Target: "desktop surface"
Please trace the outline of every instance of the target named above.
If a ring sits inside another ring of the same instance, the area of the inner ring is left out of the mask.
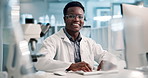
[[[34,77],[35,78],[148,78],[148,72],[144,72],[146,73],[142,72],[133,70],[128,70],[125,69],[121,70],[117,73],[106,73],[102,74],[88,75],[82,75],[75,72],[69,72],[65,75],[63,76],[55,75],[54,73],[44,72],[37,72]],[[25,78],[27,78],[26,76]]]

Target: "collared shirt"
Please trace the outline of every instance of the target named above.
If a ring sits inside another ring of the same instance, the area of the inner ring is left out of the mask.
[[[65,28],[64,29],[63,28],[64,32],[71,42],[75,50],[74,55],[75,63],[80,62],[81,62],[80,48],[80,42],[82,38],[80,34],[78,36],[75,41],[74,39],[73,41],[72,36],[69,35]]]

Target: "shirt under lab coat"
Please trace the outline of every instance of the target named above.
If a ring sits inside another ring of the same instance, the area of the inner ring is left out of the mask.
[[[43,42],[42,49],[41,47],[40,53],[45,54],[45,57],[40,57],[35,65],[35,66],[37,70],[53,72],[53,71],[66,70],[73,62],[74,64],[74,53],[75,51],[70,41],[64,32],[62,28],[61,30],[45,39]],[[102,49],[102,47],[93,40],[89,38],[85,37],[81,34],[82,38],[81,42],[80,43],[80,48],[81,60],[87,62],[93,69],[95,61],[99,64],[102,60],[108,61],[109,62],[114,65],[118,66],[118,61],[115,55],[111,54],[111,53],[106,51]]]

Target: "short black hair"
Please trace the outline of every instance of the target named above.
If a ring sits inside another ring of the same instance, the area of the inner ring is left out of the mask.
[[[67,14],[67,11],[69,7],[78,7],[82,8],[82,9],[85,13],[85,10],[83,6],[80,2],[76,1],[72,1],[72,2],[67,3],[65,7],[64,8],[63,12],[64,16]]]

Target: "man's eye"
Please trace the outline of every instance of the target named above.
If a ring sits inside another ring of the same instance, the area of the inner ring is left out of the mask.
[[[82,17],[84,16],[79,16],[80,19],[84,18]]]

